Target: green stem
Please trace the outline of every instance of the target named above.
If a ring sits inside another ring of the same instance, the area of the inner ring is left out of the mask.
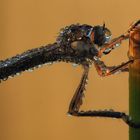
[[[132,118],[135,122],[140,122],[140,29],[138,26],[135,30],[130,33],[129,50],[129,57],[133,57],[135,59],[133,64],[130,65],[129,70],[130,70],[129,73],[129,113]],[[140,140],[140,129],[130,128],[129,129],[129,140]]]

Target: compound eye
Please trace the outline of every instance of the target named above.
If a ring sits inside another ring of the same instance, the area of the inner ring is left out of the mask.
[[[111,39],[112,34],[111,33],[109,29],[105,28],[104,31],[105,35],[105,39],[106,39],[105,43],[108,43]]]
[[[94,32],[92,31],[90,35],[90,39],[93,43],[94,41]]]

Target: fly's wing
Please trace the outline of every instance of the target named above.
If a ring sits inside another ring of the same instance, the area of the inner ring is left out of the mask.
[[[19,55],[17,55],[11,58],[9,58],[5,60],[0,61],[0,80],[6,80],[9,76],[13,76],[23,71],[32,69],[32,68],[41,66],[43,64],[47,63],[51,63],[60,59],[64,56],[64,51],[62,51],[60,45],[59,47],[57,43],[53,43],[55,44],[52,44],[38,48],[37,48],[30,50],[26,51],[23,53]]]

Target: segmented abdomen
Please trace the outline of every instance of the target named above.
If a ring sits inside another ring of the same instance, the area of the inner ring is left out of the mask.
[[[78,64],[81,64],[84,60],[85,62],[85,58],[81,58],[81,57],[76,55],[73,51],[72,49],[66,49],[66,46],[60,46],[59,44],[55,43],[53,44],[49,44],[49,45],[38,48],[33,49],[26,51],[23,53],[7,59],[3,61],[2,59],[0,62],[0,81],[2,80],[4,81],[8,79],[10,77],[14,77],[12,76],[18,75],[22,72],[26,70],[31,71],[35,68],[37,68],[44,64],[49,64],[54,62],[55,61],[59,61],[70,62]]]
[[[59,59],[63,56],[63,52],[61,50],[60,52],[60,47],[55,43],[53,44],[52,44],[38,48],[34,48],[36,49],[29,50],[19,55],[17,55],[11,58],[9,58],[3,61],[0,61],[0,79],[2,80],[6,80],[9,76],[13,76],[23,71],[28,70],[29,70],[35,67],[39,67],[41,65],[46,63],[50,63]]]

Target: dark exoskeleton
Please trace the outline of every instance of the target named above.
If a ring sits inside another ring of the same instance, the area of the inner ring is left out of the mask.
[[[82,117],[106,117],[122,119],[131,127],[140,128],[140,123],[134,122],[132,118],[123,112],[119,112],[111,110],[97,111],[99,110],[80,111],[80,107],[82,104],[82,100],[85,91],[85,87],[87,83],[90,66],[93,62],[99,75],[104,77],[113,74],[120,72],[127,72],[129,69],[128,65],[134,61],[130,57],[128,61],[117,66],[113,66],[109,67],[105,65],[103,61],[100,60],[101,57],[108,54],[115,48],[119,46],[123,40],[129,39],[129,34],[133,28],[138,25],[140,21],[137,21],[130,26],[129,30],[125,33],[116,38],[111,40],[111,33],[109,29],[105,27],[105,23],[103,26],[92,26],[84,24],[83,25],[77,24],[73,24],[64,28],[60,30],[60,33],[55,43],[45,46],[27,51],[21,54],[5,60],[0,62],[0,77],[1,81],[7,80],[9,78],[19,74],[24,71],[29,70],[29,71],[39,67],[45,64],[50,64],[50,63],[63,61],[64,62],[69,62],[77,64],[82,65],[84,71],[79,85],[70,103],[68,114],[75,116]]]

